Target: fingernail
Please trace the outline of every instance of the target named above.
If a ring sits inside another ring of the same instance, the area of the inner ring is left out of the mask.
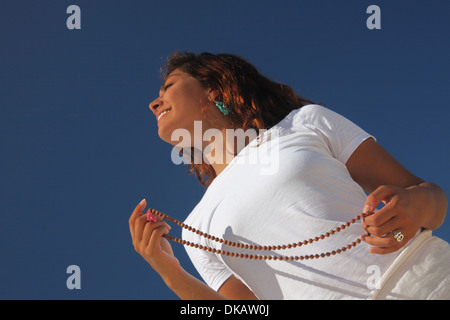
[[[369,205],[365,205],[367,206],[364,206],[363,213],[368,214],[370,214],[372,211],[371,207]]]
[[[143,198],[139,204],[143,204],[146,200],[145,197],[144,200]]]

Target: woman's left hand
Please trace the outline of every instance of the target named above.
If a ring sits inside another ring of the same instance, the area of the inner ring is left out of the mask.
[[[386,205],[383,208],[368,216],[363,221],[363,228],[370,234],[362,236],[362,240],[373,246],[370,250],[370,253],[379,254],[387,254],[397,251],[410,241],[423,226],[426,225],[426,211],[424,207],[424,201],[429,191],[417,186],[406,188],[384,185],[379,187],[368,196],[364,209],[364,213],[369,213],[374,211],[381,201]],[[400,232],[399,236],[395,237],[396,232]]]
[[[405,246],[417,233],[422,228],[433,230],[437,229],[444,221],[448,206],[447,198],[443,190],[436,184],[424,181],[411,173],[397,161],[373,139],[370,138],[361,143],[348,160],[346,165],[353,179],[369,194],[365,204],[364,213],[371,213],[375,211],[379,203],[383,202],[385,206],[373,214],[364,219],[363,226],[371,236],[362,236],[363,240],[374,247],[370,248],[370,253],[385,254],[394,252]],[[394,232],[401,232],[403,237],[394,238]]]

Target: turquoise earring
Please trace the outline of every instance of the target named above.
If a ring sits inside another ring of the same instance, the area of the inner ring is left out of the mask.
[[[225,116],[229,115],[230,111],[229,110],[224,104],[225,103],[221,102],[214,101],[216,105],[219,109]]]

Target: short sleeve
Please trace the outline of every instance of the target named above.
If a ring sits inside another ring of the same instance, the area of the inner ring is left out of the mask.
[[[213,253],[202,250],[197,248],[193,248],[189,246],[184,246],[193,264],[197,271],[203,279],[208,286],[217,291],[218,291],[222,284],[233,274],[220,259],[218,256]]]
[[[317,133],[326,144],[334,157],[345,164],[356,149],[362,142],[369,138],[375,138],[348,119],[331,110],[319,105],[308,105],[303,107],[293,116],[292,125],[293,129],[303,126]]]

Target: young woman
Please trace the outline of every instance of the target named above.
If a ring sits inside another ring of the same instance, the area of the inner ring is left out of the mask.
[[[182,268],[165,236],[171,228],[159,217],[150,220],[144,212],[147,205],[145,199],[135,208],[128,222],[134,247],[181,299],[341,299],[396,298],[435,299],[450,298],[450,252],[447,242],[430,235],[443,222],[447,209],[447,199],[440,186],[426,182],[410,173],[381,147],[374,138],[350,121],[330,110],[297,96],[290,87],[273,82],[262,75],[244,59],[230,54],[210,54],[176,53],[169,58],[159,97],[149,105],[157,119],[159,138],[173,145],[190,161],[191,171],[207,189],[202,199],[186,219],[185,224],[212,236],[209,237],[183,229],[183,240],[213,249],[207,250],[186,246],[187,252],[204,281],[195,278]],[[298,257],[290,260],[262,259],[248,259],[248,255]],[[253,132],[258,136],[244,135],[245,143],[235,143],[236,135],[229,138],[231,133]],[[354,222],[339,232],[330,232],[348,221]],[[362,212],[367,213],[360,221],[350,220]],[[250,246],[270,246],[275,246],[256,251]],[[280,247],[310,239],[303,245]],[[238,252],[238,256],[225,255],[223,251]],[[335,252],[349,244],[351,249]],[[220,238],[234,243],[215,241]],[[380,202],[386,205],[377,211]],[[240,249],[235,243],[247,245]]]

